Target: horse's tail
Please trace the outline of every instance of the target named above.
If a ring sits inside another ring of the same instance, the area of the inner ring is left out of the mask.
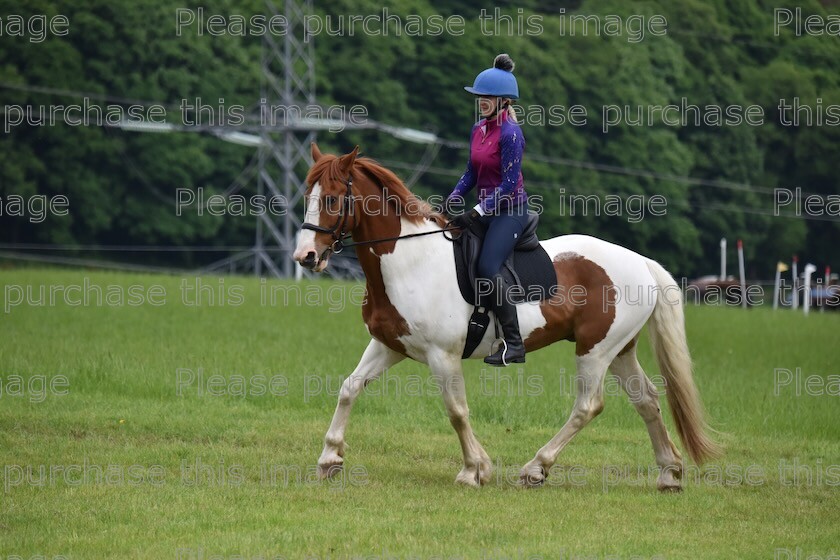
[[[648,266],[658,286],[657,301],[650,320],[650,337],[665,384],[666,393],[672,415],[681,440],[690,457],[698,464],[720,456],[723,448],[708,436],[710,430],[705,419],[705,413],[693,378],[691,359],[686,338],[682,295],[678,285],[669,273],[659,264],[649,259]]]

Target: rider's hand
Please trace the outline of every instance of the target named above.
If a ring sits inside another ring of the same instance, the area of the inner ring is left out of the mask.
[[[455,217],[451,222],[455,227],[468,228],[473,221],[477,219],[480,215],[477,210],[471,208],[471,210]]]

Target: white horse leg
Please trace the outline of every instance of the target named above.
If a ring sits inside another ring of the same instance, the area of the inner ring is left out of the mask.
[[[532,460],[523,467],[520,473],[520,480],[523,485],[530,486],[536,486],[543,483],[551,466],[555,463],[560,452],[576,434],[603,410],[604,401],[603,396],[603,384],[609,361],[600,353],[577,356],[577,395],[571,415],[560,431],[544,446],[540,449]]]
[[[326,434],[324,448],[318,462],[318,468],[320,476],[329,477],[339,472],[343,464],[344,449],[345,445],[344,435],[352,405],[364,387],[366,383],[379,377],[383,371],[401,361],[405,356],[389,348],[377,340],[372,339],[352,374],[344,380],[340,392],[337,406],[330,426]]]
[[[469,421],[469,413],[460,356],[453,355],[442,351],[429,354],[428,362],[433,376],[441,391],[451,424],[458,435],[462,450],[464,462],[464,466],[456,478],[456,483],[472,486],[479,486],[489,481],[492,473],[492,461],[475,436]]]
[[[609,368],[617,378],[638,412],[645,422],[651,439],[656,461],[661,470],[657,482],[657,488],[662,491],[681,491],[682,461],[681,456],[668,434],[662,419],[657,389],[645,374],[637,359],[635,345],[630,350],[616,357]]]

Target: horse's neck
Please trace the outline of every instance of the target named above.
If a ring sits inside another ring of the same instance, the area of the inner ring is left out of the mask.
[[[357,255],[368,282],[380,283],[387,288],[386,284],[408,284],[417,282],[421,279],[440,270],[446,263],[444,259],[452,259],[450,242],[443,237],[443,232],[406,239],[356,246]],[[392,224],[389,232],[376,237],[371,233],[361,235],[359,241],[367,241],[389,237],[402,236],[430,231],[441,231],[440,226],[428,220],[418,223],[402,218],[399,222],[399,230]],[[386,268],[383,275],[383,263]]]

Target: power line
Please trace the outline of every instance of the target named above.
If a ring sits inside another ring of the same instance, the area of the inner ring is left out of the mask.
[[[80,97],[94,99],[122,105],[127,105],[160,106],[172,108],[180,106],[157,102],[127,98],[94,92],[84,92],[66,89],[15,83],[0,81],[0,88],[57,96],[72,97]]]
[[[836,219],[826,216],[804,216],[799,214],[787,212],[776,212],[765,209],[737,206],[729,206],[722,204],[685,203],[676,204],[677,208],[688,209],[700,208],[708,210],[751,214],[804,220],[809,221],[818,221],[840,223],[840,219]],[[605,191],[603,187],[599,186],[595,188],[587,187],[586,188],[565,183],[558,185],[528,180],[527,184],[539,188],[551,189],[564,188],[571,188],[576,190],[564,194],[573,195],[602,195],[619,194]],[[428,166],[424,168],[424,172],[432,174],[460,177],[462,173],[448,169]],[[409,163],[391,160],[380,160],[381,163],[390,167],[399,168],[410,170],[415,169],[415,165]]]
[[[775,194],[774,188],[730,181],[707,179],[599,163],[529,153],[527,157],[534,160],[557,165],[586,169],[598,172],[675,182],[693,186],[699,186],[771,195]],[[167,106],[166,103],[132,100],[121,97],[60,89],[0,82],[0,87],[27,91],[32,90],[49,94],[71,96],[88,96],[95,95],[102,99],[129,102]],[[367,128],[380,130],[399,138],[408,139],[410,129],[367,120],[364,126],[354,123],[343,123],[351,128]],[[172,130],[191,132],[228,131],[248,129],[248,127],[227,125],[214,126],[208,125],[180,125]],[[457,149],[469,149],[469,142],[445,139],[427,132],[428,136],[414,139],[427,143],[437,143],[445,147]],[[807,197],[815,193],[802,193]],[[176,105],[167,104],[172,107]]]
[[[775,188],[730,181],[701,178],[559,157],[552,157],[539,154],[528,154],[529,159],[550,164],[589,170],[599,173],[605,173],[679,183],[691,186],[699,186],[775,196]],[[438,149],[443,146],[456,149],[468,149],[470,143],[442,138],[430,133],[423,133],[370,120],[365,127],[380,130],[404,139],[436,145]],[[151,104],[166,106],[166,104],[109,95],[63,89],[0,82],[0,87],[63,96],[85,96],[122,103]],[[777,213],[762,209],[733,207],[713,204],[707,205],[696,203],[691,206],[712,210],[801,219],[811,221],[839,222],[831,217],[805,216],[787,213]],[[437,154],[437,149],[428,148],[420,166],[390,161],[389,165],[413,170],[414,174],[406,181],[409,186],[425,172],[455,176],[461,176],[460,172],[437,168],[430,166]],[[146,176],[134,163],[124,149],[119,149],[121,157],[140,179],[142,184],[157,198],[168,203],[172,202],[154,188]],[[256,164],[256,155],[246,168],[224,192],[223,196],[228,196],[245,186],[244,177],[250,174]],[[234,126],[183,126],[176,129],[182,131],[201,132],[238,129]],[[535,187],[553,188],[557,186],[528,181]],[[803,196],[823,196],[804,192]]]
[[[526,157],[542,162],[581,168],[607,173],[683,183],[695,186],[701,186],[765,194],[776,194],[773,188],[727,181],[703,179],[687,176],[681,176],[668,173],[644,170],[606,164],[602,164],[555,157],[550,157],[537,154],[530,154]]]

